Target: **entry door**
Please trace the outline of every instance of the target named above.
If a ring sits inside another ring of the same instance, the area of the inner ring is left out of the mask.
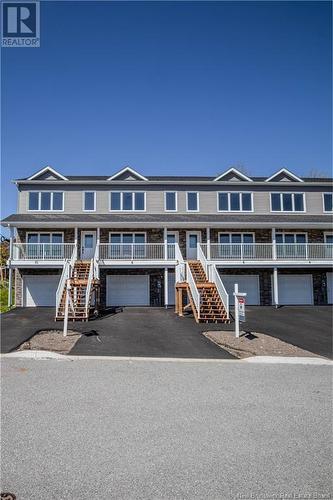
[[[188,260],[196,260],[197,258],[197,245],[201,240],[201,232],[199,231],[187,231],[186,236],[186,256]]]
[[[167,234],[168,254],[168,259],[172,259],[171,260],[175,259],[175,247],[168,244],[172,244],[172,245],[179,242],[179,235],[178,231],[173,232],[169,232],[168,230]]]
[[[81,259],[84,260],[89,260],[93,258],[95,252],[96,242],[96,232],[94,231],[82,231],[81,234]]]

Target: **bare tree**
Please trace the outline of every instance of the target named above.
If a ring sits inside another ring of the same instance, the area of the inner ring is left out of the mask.
[[[307,177],[315,179],[318,179],[327,177],[327,173],[326,173],[322,170],[316,167],[312,167],[308,172],[306,176]]]

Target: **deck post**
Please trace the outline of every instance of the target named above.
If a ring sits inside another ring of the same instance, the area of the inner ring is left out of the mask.
[[[273,272],[273,282],[274,298],[274,302],[275,308],[277,308],[279,304],[278,287],[278,271],[277,267],[274,267]]]
[[[164,270],[164,304],[165,308],[168,308],[168,270],[167,266]]]
[[[96,243],[97,247],[97,259],[99,259],[99,254],[100,238],[100,227],[97,227],[97,239]]]
[[[168,256],[168,254],[167,249],[168,251],[167,242],[167,229],[165,226],[163,230],[164,236],[164,259],[167,260]]]
[[[207,249],[206,257],[208,261],[209,260],[211,259],[211,255],[210,242],[211,244],[210,237],[210,227],[207,227],[206,230]]]
[[[273,260],[275,260],[277,259],[276,242],[276,227],[272,228],[272,243],[273,247],[272,250],[272,254]]]
[[[79,256],[78,241],[78,227],[75,227],[74,230],[74,240],[76,251],[76,259],[77,261]]]

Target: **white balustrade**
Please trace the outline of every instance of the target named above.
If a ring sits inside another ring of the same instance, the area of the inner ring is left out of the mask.
[[[274,260],[309,261],[317,260],[328,261],[333,260],[333,244],[329,243],[298,243],[284,244],[263,243],[232,243],[228,244],[214,243],[210,243],[210,260],[215,261],[276,261]],[[199,256],[207,256],[207,244],[201,244],[199,246],[202,252]]]
[[[138,260],[150,261],[151,260],[176,260],[175,253],[175,243],[165,245],[164,243],[123,243],[119,244],[109,243],[101,243],[99,246],[99,260],[127,260],[131,261]],[[165,247],[167,247],[167,255],[165,255]]]
[[[75,245],[74,243],[13,243],[13,260],[62,260],[71,259]]]

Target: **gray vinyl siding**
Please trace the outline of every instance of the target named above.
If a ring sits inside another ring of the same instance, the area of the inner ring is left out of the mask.
[[[64,213],[71,214],[79,214],[83,212],[82,192],[87,191],[96,191],[96,214],[102,214],[109,213],[109,190],[141,190],[146,192],[146,213],[151,214],[165,213],[164,206],[164,191],[177,191],[178,213],[186,213],[186,191],[199,191],[199,205],[201,214],[218,214],[217,197],[217,191],[253,191],[254,214],[270,214],[270,192],[277,191],[305,192],[306,214],[318,215],[323,214],[323,204],[322,193],[330,191],[320,186],[306,186],[305,183],[299,186],[274,186],[252,186],[247,183],[243,183],[239,186],[223,184],[218,184],[213,188],[209,186],[183,185],[157,186],[147,185],[141,186],[137,184],[125,186],[121,185],[86,185],[66,186],[60,183],[55,186],[40,184],[36,185],[20,186],[18,201],[18,213],[44,213],[42,212],[28,212],[28,192],[41,190],[50,191],[64,191]]]

